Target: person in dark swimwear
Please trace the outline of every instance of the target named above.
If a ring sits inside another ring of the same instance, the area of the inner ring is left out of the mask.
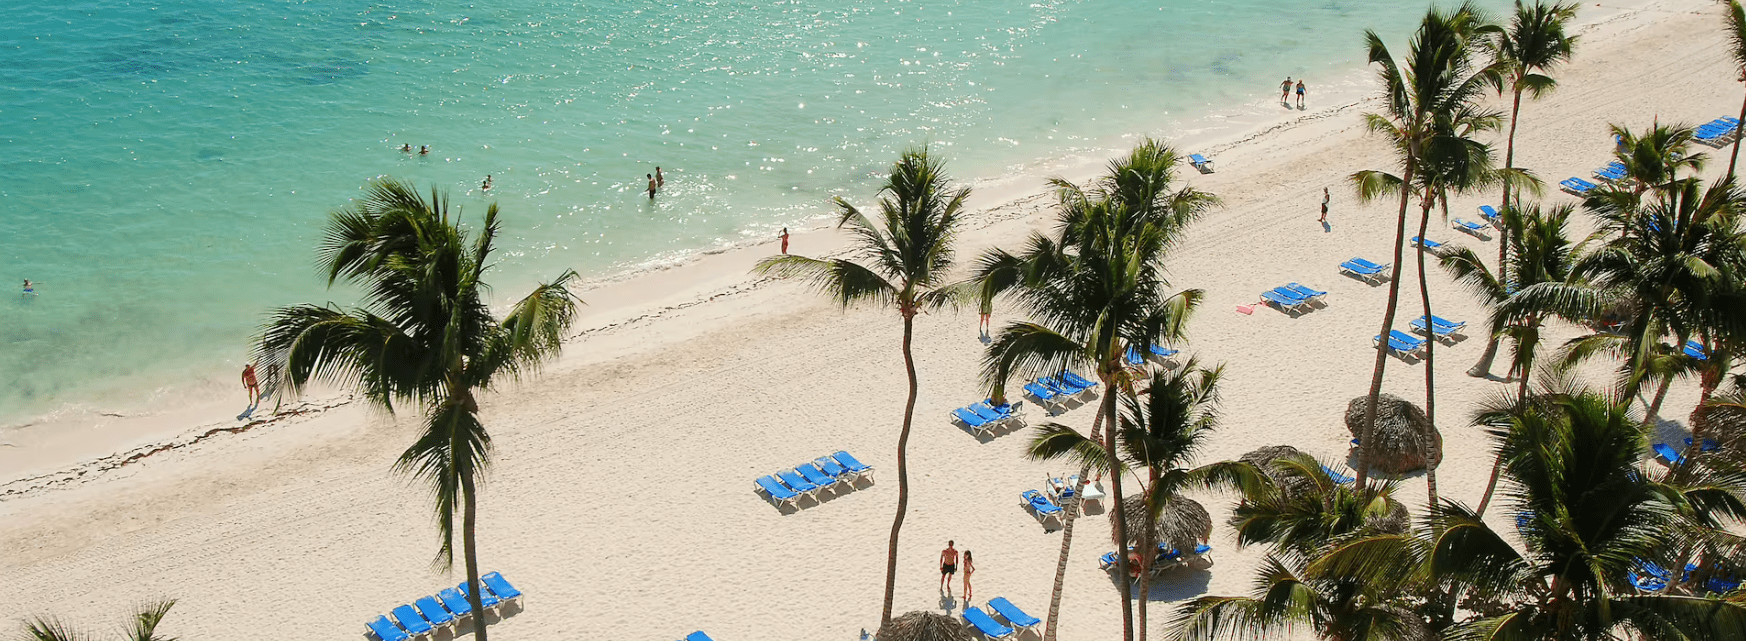
[[[949,539],[948,546],[942,551],[940,560],[941,566],[941,588],[947,595],[951,596],[950,588],[951,578],[956,572],[957,566],[958,552],[954,547],[954,542]]]
[[[403,145],[400,149],[403,153],[411,153],[412,151],[411,145],[408,143]]]
[[[1304,103],[1306,91],[1306,86],[1302,79],[1299,79],[1296,85],[1297,106],[1300,111],[1304,109]]]
[[[481,191],[489,191],[493,186],[493,181],[491,175],[487,175],[481,185]]]
[[[652,200],[654,199],[658,189],[658,185],[652,174],[646,174],[648,181],[647,190],[649,198]]]
[[[419,155],[428,155],[429,151],[428,145],[420,145]]]
[[[1321,215],[1320,222],[1325,223],[1329,209],[1329,205],[1331,198],[1328,188],[1324,187],[1324,198],[1321,204]]]
[[[1287,77],[1281,86],[1282,88],[1281,104],[1289,104],[1289,97],[1292,86],[1292,81],[1290,77]]]

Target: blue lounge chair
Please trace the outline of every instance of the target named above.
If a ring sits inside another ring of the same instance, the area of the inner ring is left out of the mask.
[[[1196,153],[1190,155],[1190,164],[1202,173],[1210,173],[1212,170],[1212,160],[1201,154]]]
[[[1058,376],[1062,379],[1075,385],[1085,388],[1095,388],[1098,383],[1082,377],[1070,371],[1064,371]]]
[[[400,626],[413,637],[427,636],[434,632],[434,627],[415,609],[410,605],[403,604],[392,609],[391,613]]]
[[[811,463],[804,463],[797,466],[795,469],[805,480],[821,488],[825,488],[833,485],[837,483],[839,479],[824,473],[824,472]],[[491,586],[495,592],[496,590],[495,586]],[[500,596],[504,596],[500,592]]]
[[[1628,572],[1627,577],[1631,584],[1640,591],[1654,593],[1663,591],[1667,588],[1669,579],[1665,570],[1651,563],[1638,559],[1638,567],[1634,568]]]
[[[1098,561],[1101,570],[1107,571],[1115,567],[1118,561],[1116,552],[1112,551],[1100,557]]]
[[[1426,341],[1396,330],[1391,330],[1388,342],[1388,349],[1403,357],[1408,356],[1415,356],[1426,346]],[[1382,341],[1382,336],[1376,336],[1374,340],[1377,344]]]
[[[1325,465],[1321,465],[1322,469],[1328,476],[1332,480],[1339,484],[1346,484],[1355,482],[1355,478],[1350,476],[1345,475]]]
[[[1063,511],[1060,507],[1056,505],[1040,492],[1034,489],[1024,491],[1021,495],[1026,501],[1030,508],[1043,518],[1050,518],[1061,519]]]
[[[1621,180],[1627,177],[1624,166],[1615,162],[1615,163],[1592,172],[1595,177],[1600,180],[1610,182]]]
[[[1047,406],[1064,402],[1063,396],[1046,387],[1032,382],[1024,385],[1023,390],[1030,395],[1041,404]]]
[[[1339,269],[1343,272],[1354,276],[1367,282],[1373,282],[1372,278],[1383,279],[1387,278],[1382,274],[1389,269],[1389,264],[1377,264],[1359,257],[1355,257],[1340,264]]]
[[[1564,180],[1560,182],[1561,187],[1567,192],[1577,196],[1584,196],[1598,186],[1580,178],[1573,177]]]
[[[979,402],[975,405],[982,408],[989,409],[1003,416],[1014,418],[1018,418],[1018,412],[1021,410],[1022,402],[995,404],[991,398]]]
[[[1695,341],[1688,341],[1684,346],[1682,351],[1686,355],[1700,361],[1708,361],[1708,355],[1701,344]]]
[[[1179,350],[1166,348],[1155,344],[1150,347],[1151,354],[1160,358],[1169,358],[1174,356],[1179,353]]]
[[[986,637],[992,639],[1003,639],[1014,635],[1014,630],[997,622],[977,607],[967,605],[962,612],[963,619]]]
[[[1516,513],[1515,521],[1516,527],[1519,532],[1525,532],[1531,527],[1533,520],[1533,513],[1526,511]]]
[[[523,593],[512,585],[497,572],[484,573],[480,578],[481,582],[485,584],[485,587],[505,602],[512,602],[522,597]]]
[[[1312,300],[1325,296],[1328,292],[1311,288],[1300,284],[1296,282],[1290,282],[1284,288],[1307,299]]]
[[[822,488],[808,481],[795,472],[790,470],[778,471],[775,476],[784,484],[796,491],[808,495],[814,495]]]
[[[770,498],[781,504],[788,504],[798,508],[798,501],[803,495],[783,486],[773,478],[767,475],[755,480],[757,487],[762,489]]]
[[[1679,465],[1684,463],[1683,455],[1667,444],[1661,443],[1656,443],[1651,446],[1658,456],[1671,465]]]
[[[1432,316],[1432,321],[1428,329],[1425,321],[1425,317],[1421,316],[1410,323],[1410,327],[1419,334],[1432,335],[1440,339],[1449,337],[1463,330],[1466,322],[1455,322],[1439,317]]]
[[[1706,452],[1711,452],[1721,450],[1720,445],[1718,441],[1707,438],[1703,440],[1701,451]],[[1684,444],[1689,448],[1693,443],[1693,439],[1689,437],[1684,439]]]
[[[1497,224],[1499,220],[1500,216],[1499,212],[1493,207],[1489,205],[1481,205],[1477,208],[1481,215],[1488,223]]]
[[[974,433],[980,434],[981,432],[993,429],[994,425],[997,421],[986,419],[967,409],[959,408],[951,411],[953,417],[959,422],[970,429]]]
[[[863,464],[854,457],[845,451],[839,451],[831,455],[851,473],[856,475],[857,479],[863,476],[871,475],[875,471],[873,467]]]
[[[1706,581],[1705,586],[1709,591],[1719,594],[1726,594],[1732,592],[1741,585],[1741,581],[1730,577],[1712,577]]]
[[[997,614],[1012,626],[1020,630],[1027,630],[1041,623],[1039,619],[1026,613],[1004,597],[996,597],[988,602],[988,606]]]
[[[374,620],[367,622],[367,628],[381,641],[407,641],[412,637],[400,629],[385,616],[379,616]]]
[[[458,617],[445,608],[434,596],[425,596],[415,600],[414,604],[424,618],[435,627],[444,628],[450,628],[458,622]]]
[[[684,641],[714,641],[711,637],[702,631],[696,631],[686,636]]]
[[[1452,227],[1458,231],[1462,231],[1483,239],[1486,225],[1469,221],[1459,218],[1454,218],[1451,222]]]
[[[990,429],[1011,422],[1023,424],[1009,411],[1003,413],[985,402],[978,402],[964,408],[990,423]]]
[[[461,592],[454,588],[447,588],[440,591],[437,595],[446,609],[453,614],[457,622],[470,616],[472,612],[470,603]]]
[[[1136,368],[1143,366],[1146,360],[1136,347],[1130,346],[1124,351],[1124,361],[1127,367]]]
[[[1284,293],[1279,289],[1275,289],[1262,292],[1260,297],[1265,301],[1270,302],[1284,311],[1301,312],[1308,304],[1309,300]]]
[[[1410,246],[1422,246],[1425,250],[1434,252],[1442,249],[1444,243],[1428,239],[1422,239],[1419,237],[1415,236],[1410,239]]]
[[[853,475],[844,467],[834,459],[829,457],[820,457],[813,462],[827,474],[846,482],[852,480]]]
[[[501,601],[488,587],[480,592],[481,606],[488,610],[494,609],[501,604]],[[471,595],[467,581],[464,581],[457,585],[457,589],[466,597]]]

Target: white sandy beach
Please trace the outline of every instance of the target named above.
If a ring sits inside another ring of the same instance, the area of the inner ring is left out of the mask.
[[[799,284],[749,277],[751,263],[776,250],[772,242],[581,292],[590,305],[562,359],[533,378],[484,399],[496,450],[479,513],[480,569],[500,571],[526,593],[525,607],[492,626],[505,639],[676,639],[701,628],[719,641],[855,639],[877,627],[887,538],[896,496],[894,448],[906,391],[897,317],[888,310],[841,310]],[[305,398],[310,410],[235,432],[208,432],[237,425],[216,406],[83,425],[0,451],[0,622],[49,613],[88,627],[117,624],[130,605],[167,596],[180,600],[161,632],[190,639],[357,638],[370,618],[461,580],[462,572],[433,570],[436,536],[425,491],[389,469],[416,429],[416,412],[384,417],[341,394]],[[1183,167],[1183,181],[1223,197],[1226,205],[1193,227],[1169,265],[1173,284],[1207,290],[1182,355],[1226,364],[1222,427],[1202,461],[1232,458],[1264,445],[1289,444],[1331,462],[1346,460],[1345,403],[1366,390],[1386,289],[1339,275],[1335,266],[1351,256],[1390,261],[1394,201],[1359,205],[1343,178],[1357,169],[1391,169],[1381,141],[1364,134],[1358,115],[1375,106],[1365,102],[1256,119],[1250,130],[1163,136],[1215,158],[1217,171],[1203,176]],[[896,610],[960,611],[937,591],[936,557],[948,538],[976,554],[975,605],[1003,595],[1038,618],[1046,613],[1060,539],[1022,508],[1019,494],[1064,468],[1023,459],[1025,430],[982,439],[948,422],[948,411],[980,398],[976,314],[967,311],[920,317],[915,344],[921,387],[910,451],[911,499],[902,542]],[[1605,164],[1610,155],[1609,121],[1640,130],[1656,120],[1695,123],[1738,112],[1742,90],[1726,53],[1718,5],[1699,0],[1582,6],[1582,42],[1552,97],[1524,105],[1516,160],[1551,185]],[[1466,421],[1473,407],[1506,384],[1463,375],[1485,347],[1475,328],[1467,340],[1437,350],[1438,416],[1446,447],[1438,483],[1448,498],[1477,503],[1492,462],[1487,442]],[[1078,524],[1060,622],[1061,639],[1107,638],[1120,632],[1119,592],[1095,558],[1112,547],[1106,518],[1091,517]],[[984,182],[959,257],[967,263],[988,246],[1011,246],[1054,220],[1040,174]],[[1214,567],[1168,573],[1153,586],[1152,627],[1158,631],[1179,600],[1247,591],[1262,549],[1237,550],[1226,521],[1230,496],[1199,495],[1214,516]],[[786,515],[753,491],[752,479],[841,449],[876,467],[875,483]],[[1261,291],[1293,280],[1329,291],[1327,306],[1295,319],[1268,307],[1238,314]],[[1435,270],[1430,291],[1439,316],[1483,324],[1475,300]],[[1384,390],[1423,404],[1423,368],[1391,359]],[[1695,384],[1678,383],[1664,406],[1666,437],[1674,439],[1696,400]],[[795,235],[792,252],[817,256],[838,250],[843,238],[827,230]],[[1459,233],[1434,218],[1430,238],[1496,252],[1496,244]],[[1474,220],[1474,206],[1498,200],[1489,193],[1451,200],[1451,215]],[[1074,181],[1097,176],[1101,162],[1049,168]],[[1416,287],[1402,287],[1400,327],[1419,314]],[[1422,475],[1403,480],[1400,496],[1417,506],[1426,499]],[[1081,407],[1052,420],[1088,430],[1094,408]],[[1316,221],[1323,186],[1335,194],[1327,233]],[[1718,150],[1705,176],[1726,170],[1725,150]],[[1352,57],[1361,58],[1360,23],[1352,24]],[[1574,202],[1573,197],[1548,190],[1545,203]],[[1404,54],[1405,33],[1383,35]],[[1576,334],[1560,326],[1553,343]],[[1605,363],[1589,369],[1604,383]]]

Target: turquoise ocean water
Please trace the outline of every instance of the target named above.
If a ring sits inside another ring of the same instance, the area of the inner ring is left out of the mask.
[[[326,292],[309,266],[321,223],[374,176],[391,176],[442,187],[473,216],[485,208],[478,182],[490,173],[507,222],[494,281],[505,295],[568,267],[599,276],[753,237],[823,214],[831,194],[866,194],[876,172],[906,145],[930,141],[961,178],[986,177],[1224,105],[1265,97],[1286,74],[1317,79],[1362,65],[1361,29],[1403,35],[1426,5],[1378,0],[941,0],[723,0],[673,2],[500,0],[484,3],[245,0],[114,1],[0,4],[0,286],[0,380],[0,427],[46,412],[134,404],[196,378],[230,377],[265,309],[284,303],[350,299],[345,292]],[[667,188],[653,203],[639,193],[655,164],[667,169]],[[427,157],[399,153],[400,144],[430,145]],[[24,278],[39,282],[35,297],[16,295]]]

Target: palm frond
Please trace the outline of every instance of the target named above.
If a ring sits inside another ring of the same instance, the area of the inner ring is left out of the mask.
[[[858,303],[870,303],[880,306],[895,305],[898,288],[869,269],[851,261],[840,259],[818,259],[795,255],[781,255],[760,260],[753,269],[756,273],[784,278],[801,278],[817,291],[826,294],[845,308]]]

